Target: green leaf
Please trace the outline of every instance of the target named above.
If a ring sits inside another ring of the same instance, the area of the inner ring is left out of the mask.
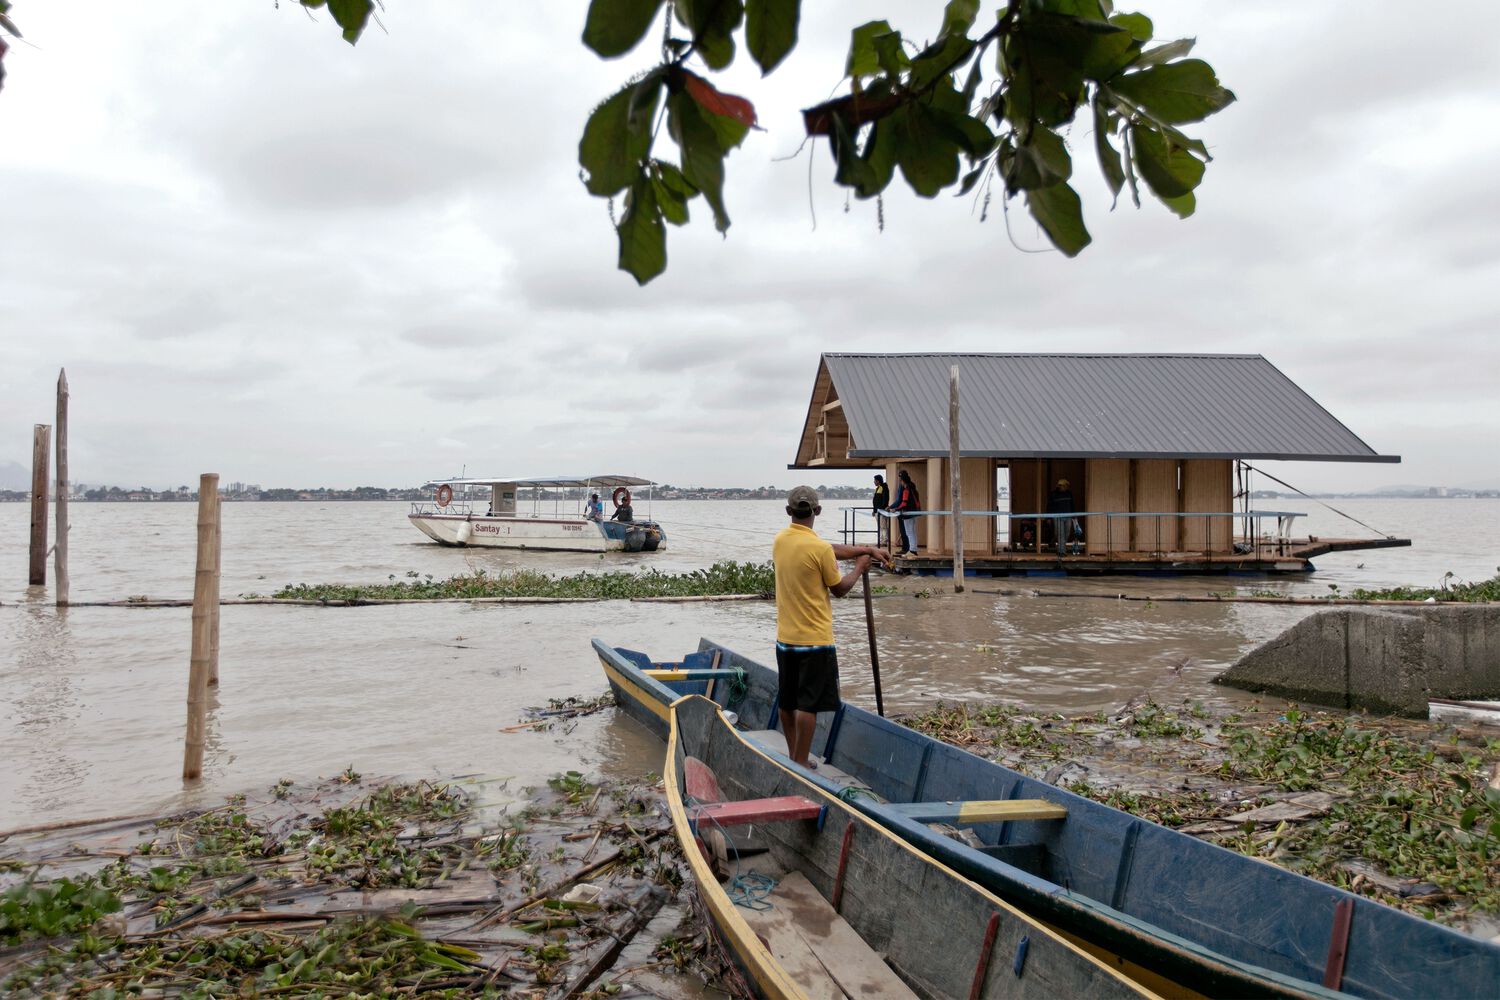
[[[946,36],[924,50],[911,62],[910,89],[920,90],[941,77],[949,75],[969,58],[975,47],[975,43],[965,36]]]
[[[1133,124],[1130,128],[1132,150],[1135,166],[1141,177],[1156,195],[1163,200],[1178,198],[1189,193],[1200,183],[1205,167],[1203,163],[1184,148],[1171,143],[1158,131],[1143,124]]]
[[[868,162],[860,154],[856,139],[856,133],[842,117],[836,117],[829,135],[831,150],[836,166],[834,179],[837,184],[854,189],[859,197],[869,197],[880,189],[875,185],[875,177]]]
[[[1005,177],[1009,192],[1047,187],[1068,179],[1071,175],[1071,158],[1061,137],[1047,128],[1034,128],[1026,143],[1017,147],[1007,166]]]
[[[846,66],[846,75],[856,79],[866,76],[872,76],[880,72],[880,65],[874,42],[876,37],[893,33],[889,23],[883,19],[869,22],[852,30],[850,48]]]
[[[686,180],[703,193],[714,215],[716,230],[725,233],[731,224],[724,207],[722,192],[724,175],[723,161],[726,151],[713,124],[704,119],[711,118],[720,123],[725,122],[743,130],[742,126],[720,116],[708,116],[703,114],[696,103],[686,93],[676,93],[668,98],[668,130],[681,151],[681,170]]]
[[[633,183],[627,196],[626,209],[618,227],[619,249],[619,268],[631,274],[640,285],[645,285],[666,269],[666,237],[661,210],[655,199],[655,188],[649,175],[643,171]]]
[[[1183,57],[1190,53],[1195,44],[1195,38],[1181,39],[1145,50],[1131,68],[1143,69],[1170,62]]]
[[[965,35],[973,25],[980,9],[980,0],[949,0],[945,8],[940,36],[955,35]]]
[[[1137,13],[1118,13],[1109,17],[1109,22],[1114,25],[1130,31],[1135,38],[1143,43],[1151,40],[1153,36],[1154,26],[1150,18],[1143,14]]]
[[[855,191],[859,198],[869,198],[883,192],[893,178],[896,164],[896,153],[895,128],[882,120],[872,124],[862,158],[868,167],[865,186]]]
[[[1471,805],[1462,812],[1459,825],[1461,830],[1468,831],[1474,826],[1479,814],[1479,810],[1477,806]]]
[[[584,44],[601,56],[607,58],[619,57],[633,49],[644,36],[661,7],[663,0],[592,0],[587,15],[583,35]]]
[[[352,45],[356,43],[364,30],[373,9],[373,0],[328,0],[327,6],[331,14],[342,29],[342,37]]]
[[[746,0],[746,45],[752,57],[765,75],[770,73],[797,44],[801,0]]]
[[[1094,118],[1094,132],[1096,152],[1103,175],[1116,203],[1125,182],[1125,175],[1120,154],[1113,146],[1109,139],[1111,129],[1107,109],[1102,101],[1096,99],[1093,104]]]
[[[974,161],[987,155],[994,147],[996,137],[992,131],[979,120],[962,113],[934,107],[929,110],[933,120],[945,136],[954,142]]]
[[[907,182],[918,195],[930,198],[957,180],[959,171],[959,148],[944,133],[927,108],[920,104],[911,104],[887,119],[892,127],[896,162]]]
[[[585,185],[590,194],[610,197],[631,185],[650,151],[652,143],[652,124],[659,101],[663,79],[659,71],[622,89],[599,106],[589,118],[579,145],[579,162],[586,172]]]
[[[1047,187],[1027,191],[1028,208],[1049,239],[1065,256],[1074,257],[1092,241],[1084,225],[1080,198],[1067,183],[1058,183]]]
[[[691,31],[696,50],[710,68],[723,70],[733,61],[735,46],[733,36],[744,16],[744,0],[673,0],[680,20]]]
[[[670,183],[659,172],[652,172],[653,195],[665,221],[678,226],[685,225],[689,220],[688,200],[692,197]],[[652,164],[658,168],[672,166],[658,162]]]
[[[880,69],[888,76],[897,77],[911,65],[904,48],[902,35],[898,32],[892,32],[887,34],[875,36],[872,40]]]
[[[1200,121],[1235,100],[1235,94],[1220,86],[1211,66],[1202,60],[1188,59],[1121,76],[1111,81],[1112,89],[1140,106],[1152,116],[1165,123],[1180,124]]]
[[[1196,193],[1190,192],[1181,196],[1160,199],[1170,210],[1180,218],[1186,218],[1194,214],[1196,207]]]
[[[958,194],[959,197],[966,195],[971,191],[989,167],[989,163],[982,163],[964,175]]]

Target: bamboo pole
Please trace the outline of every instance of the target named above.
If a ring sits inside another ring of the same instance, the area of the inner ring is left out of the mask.
[[[192,634],[183,780],[201,779],[207,721],[207,693],[210,665],[213,619],[217,617],[218,587],[216,575],[218,530],[218,475],[210,473],[200,476],[195,584],[192,617]]]
[[[37,424],[34,429],[32,468],[31,526],[29,552],[29,585],[44,586],[46,582],[47,526],[47,484],[51,437],[51,425]]]
[[[57,390],[55,460],[56,464],[56,538],[54,550],[55,566],[55,599],[57,607],[66,607],[69,603],[68,544],[69,523],[68,516],[68,464],[67,417],[69,392],[65,369],[60,369]]]
[[[959,366],[950,366],[950,455],[949,459],[950,473],[950,518],[952,525],[953,563],[954,593],[964,593],[965,569],[963,535],[961,475],[959,421]]]

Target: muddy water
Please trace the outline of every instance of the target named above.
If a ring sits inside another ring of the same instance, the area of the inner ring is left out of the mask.
[[[593,636],[663,655],[685,651],[706,635],[769,662],[775,615],[769,604],[420,605],[349,609],[225,607],[221,627],[221,688],[211,722],[204,782],[185,790],[179,780],[191,619],[187,609],[53,608],[51,592],[23,587],[28,513],[24,504],[2,504],[0,513],[0,709],[0,830],[46,821],[174,808],[289,777],[303,781],[353,766],[371,774],[514,776],[517,787],[570,767],[626,776],[659,769],[659,746],[610,710],[539,733],[498,731],[551,698],[596,696],[604,687],[587,642]],[[1500,504],[1493,501],[1345,501],[1337,505],[1385,532],[1415,538],[1416,547],[1329,556],[1311,578],[1270,581],[1252,578],[974,580],[962,596],[945,580],[906,581],[874,601],[887,711],[917,710],[938,700],[1005,699],[1067,713],[1109,708],[1145,691],[1161,700],[1241,698],[1208,682],[1235,658],[1310,612],[1304,608],[1114,600],[1119,591],[1163,595],[1255,587],[1307,594],[1395,583],[1435,584],[1448,571],[1466,579],[1489,577],[1500,560]],[[267,593],[288,582],[373,582],[413,572],[441,577],[481,568],[493,572],[522,565],[556,572],[651,567],[680,572],[722,559],[762,560],[784,516],[775,502],[679,502],[654,505],[671,536],[670,550],[651,556],[520,555],[447,549],[421,542],[398,504],[226,504],[223,594]],[[72,596],[76,601],[191,595],[195,507],[190,504],[80,504],[73,507]],[[872,705],[862,603],[848,599],[835,605],[846,697]],[[1309,519],[1313,533],[1349,536],[1366,533],[1323,512]],[[839,520],[819,525],[832,538]],[[1074,596],[1039,598],[1037,589]]]

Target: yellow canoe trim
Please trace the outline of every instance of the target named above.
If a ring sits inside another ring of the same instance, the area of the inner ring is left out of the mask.
[[[601,656],[600,661],[607,678],[611,684],[619,686],[627,695],[664,721],[669,721],[669,709],[656,697],[642,688],[626,675],[622,673],[610,662]]]
[[[680,741],[676,715],[668,709],[669,731],[664,772],[664,781],[669,811],[675,832],[703,900],[710,911],[715,924],[726,937],[731,948],[741,959],[761,994],[769,1000],[809,1000],[808,996],[787,973],[740,914],[715,877],[707,860],[698,849],[679,786],[676,751]]]

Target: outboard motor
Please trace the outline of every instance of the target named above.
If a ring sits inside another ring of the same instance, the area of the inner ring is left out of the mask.
[[[624,533],[623,548],[625,552],[640,552],[645,545],[647,532],[642,528],[633,526]]]

